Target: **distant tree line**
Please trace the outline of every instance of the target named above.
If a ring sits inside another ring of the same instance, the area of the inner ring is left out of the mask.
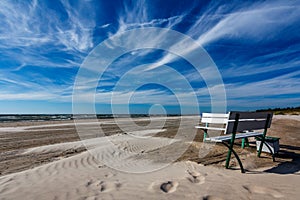
[[[296,115],[300,115],[300,106],[296,107],[292,107],[280,108],[276,108],[260,109],[255,111],[260,112],[267,111],[271,111],[276,115],[283,115],[287,114]]]

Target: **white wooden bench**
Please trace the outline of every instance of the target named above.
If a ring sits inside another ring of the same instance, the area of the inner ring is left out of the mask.
[[[229,112],[228,114],[214,113],[203,113],[201,119],[201,123],[206,125],[204,127],[202,126],[196,126],[196,128],[199,128],[204,130],[204,133],[203,142],[205,142],[207,137],[208,137],[208,132],[209,130],[222,131],[224,135],[225,133],[226,135],[226,127],[228,122]],[[245,145],[245,141],[247,142],[248,146],[249,146],[247,138],[242,138],[242,147],[243,149]],[[215,125],[218,124],[222,125],[224,127],[210,127],[211,124]],[[211,138],[208,138],[208,142],[210,139]]]
[[[204,130],[204,142],[219,142],[225,145],[228,149],[225,167],[229,169],[229,165],[231,154],[232,152],[237,159],[241,169],[241,172],[244,173],[245,171],[241,162],[237,154],[233,149],[235,139],[247,139],[250,137],[257,137],[261,138],[261,144],[258,151],[258,157],[260,157],[263,144],[270,148],[265,141],[265,137],[267,132],[267,129],[270,128],[273,114],[270,112],[238,112],[234,111],[227,114],[207,113],[202,114],[201,122],[206,124],[203,126],[198,126],[194,127]],[[210,136],[209,133],[210,130],[219,131],[223,132],[224,135],[219,135],[221,134]],[[273,161],[275,161],[275,157],[273,153],[272,154]]]

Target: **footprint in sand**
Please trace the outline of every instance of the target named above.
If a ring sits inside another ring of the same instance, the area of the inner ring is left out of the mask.
[[[93,181],[91,180],[90,180],[85,184],[86,187],[90,187],[88,186],[92,185]]]
[[[244,185],[246,186],[242,186],[251,193],[260,194],[267,194],[273,196],[275,198],[281,198],[284,196],[281,193],[273,189],[263,187],[259,186],[252,185],[248,186]]]
[[[101,192],[109,192],[114,190],[118,190],[122,185],[120,182],[112,182],[100,181],[97,185],[100,189]]]
[[[200,173],[196,171],[187,171],[189,174],[191,176],[186,178],[192,183],[201,184],[205,183],[205,177]]]
[[[112,181],[114,182],[108,181],[96,181],[96,182],[92,180],[90,180],[84,185],[87,187],[91,187],[98,190],[98,189],[102,192],[109,192],[115,190],[119,190],[122,185],[119,181]]]
[[[109,172],[103,176],[105,176],[105,178],[110,178],[116,175],[110,172]]]
[[[162,184],[161,184],[160,188],[163,192],[168,193],[170,193],[175,192],[178,186],[179,185],[177,181],[170,181],[166,182]]]
[[[224,200],[221,198],[216,196],[208,195],[204,197],[203,196],[203,200]]]

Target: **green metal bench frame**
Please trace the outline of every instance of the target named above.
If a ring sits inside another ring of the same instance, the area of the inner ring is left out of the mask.
[[[263,144],[265,144],[271,153],[272,155],[273,162],[275,162],[275,155],[268,144],[266,143],[265,138],[267,133],[267,129],[270,127],[272,118],[272,114],[268,112],[263,113],[259,113],[259,115],[264,116],[265,113],[265,117],[261,117],[265,123],[263,128],[263,132],[246,132],[238,133],[238,129],[239,130],[244,128],[239,128],[239,123],[243,123],[240,118],[241,113],[244,115],[248,115],[246,114],[249,113],[251,115],[256,115],[254,112],[230,112],[228,117],[228,121],[226,125],[226,128],[217,128],[209,127],[209,129],[206,123],[206,127],[196,126],[196,128],[199,128],[205,130],[206,135],[208,130],[221,130],[225,131],[226,134],[227,130],[229,132],[228,128],[228,124],[229,122],[233,123],[233,127],[229,128],[231,134],[227,135],[212,137],[208,137],[205,135],[204,141],[209,142],[219,142],[221,143],[228,148],[228,151],[225,166],[228,170],[231,156],[232,152],[233,153],[239,164],[242,173],[245,173],[242,163],[238,155],[234,150],[233,148],[235,139],[247,139],[250,137],[259,137],[261,138],[261,142],[257,155],[259,158],[261,155]],[[258,122],[255,120],[251,120],[253,121],[243,121],[248,123],[247,125],[250,130],[251,128],[251,123],[254,122]],[[253,123],[254,126],[253,129],[256,129],[262,125],[257,126]],[[234,117],[234,121],[230,120],[230,119]]]

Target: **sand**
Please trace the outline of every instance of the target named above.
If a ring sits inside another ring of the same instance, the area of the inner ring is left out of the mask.
[[[281,151],[277,158],[277,162],[273,163],[270,156],[264,153],[263,158],[256,158],[254,146],[242,149],[237,145],[236,149],[240,153],[244,166],[247,170],[246,174],[241,174],[233,159],[231,169],[223,169],[226,150],[222,146],[216,145],[211,148],[212,151],[203,157],[201,155],[204,151],[201,132],[198,132],[194,140],[194,126],[200,120],[194,117],[175,118],[168,118],[163,127],[157,127],[160,123],[154,124],[150,129],[148,119],[139,119],[135,122],[141,126],[139,130],[129,126],[126,132],[117,127],[113,120],[101,120],[97,123],[84,120],[80,121],[81,125],[89,131],[83,142],[78,135],[73,122],[37,123],[33,124],[25,122],[21,124],[10,123],[3,125],[0,129],[0,199],[122,199],[297,199],[300,194],[298,188],[300,184],[300,165],[299,158],[300,148],[299,123],[300,117],[275,116],[268,134],[280,137]],[[94,131],[98,126],[102,126],[105,137],[95,137]],[[157,118],[158,122],[165,119]],[[127,121],[123,119],[125,126]],[[178,125],[181,118],[181,126]]]

